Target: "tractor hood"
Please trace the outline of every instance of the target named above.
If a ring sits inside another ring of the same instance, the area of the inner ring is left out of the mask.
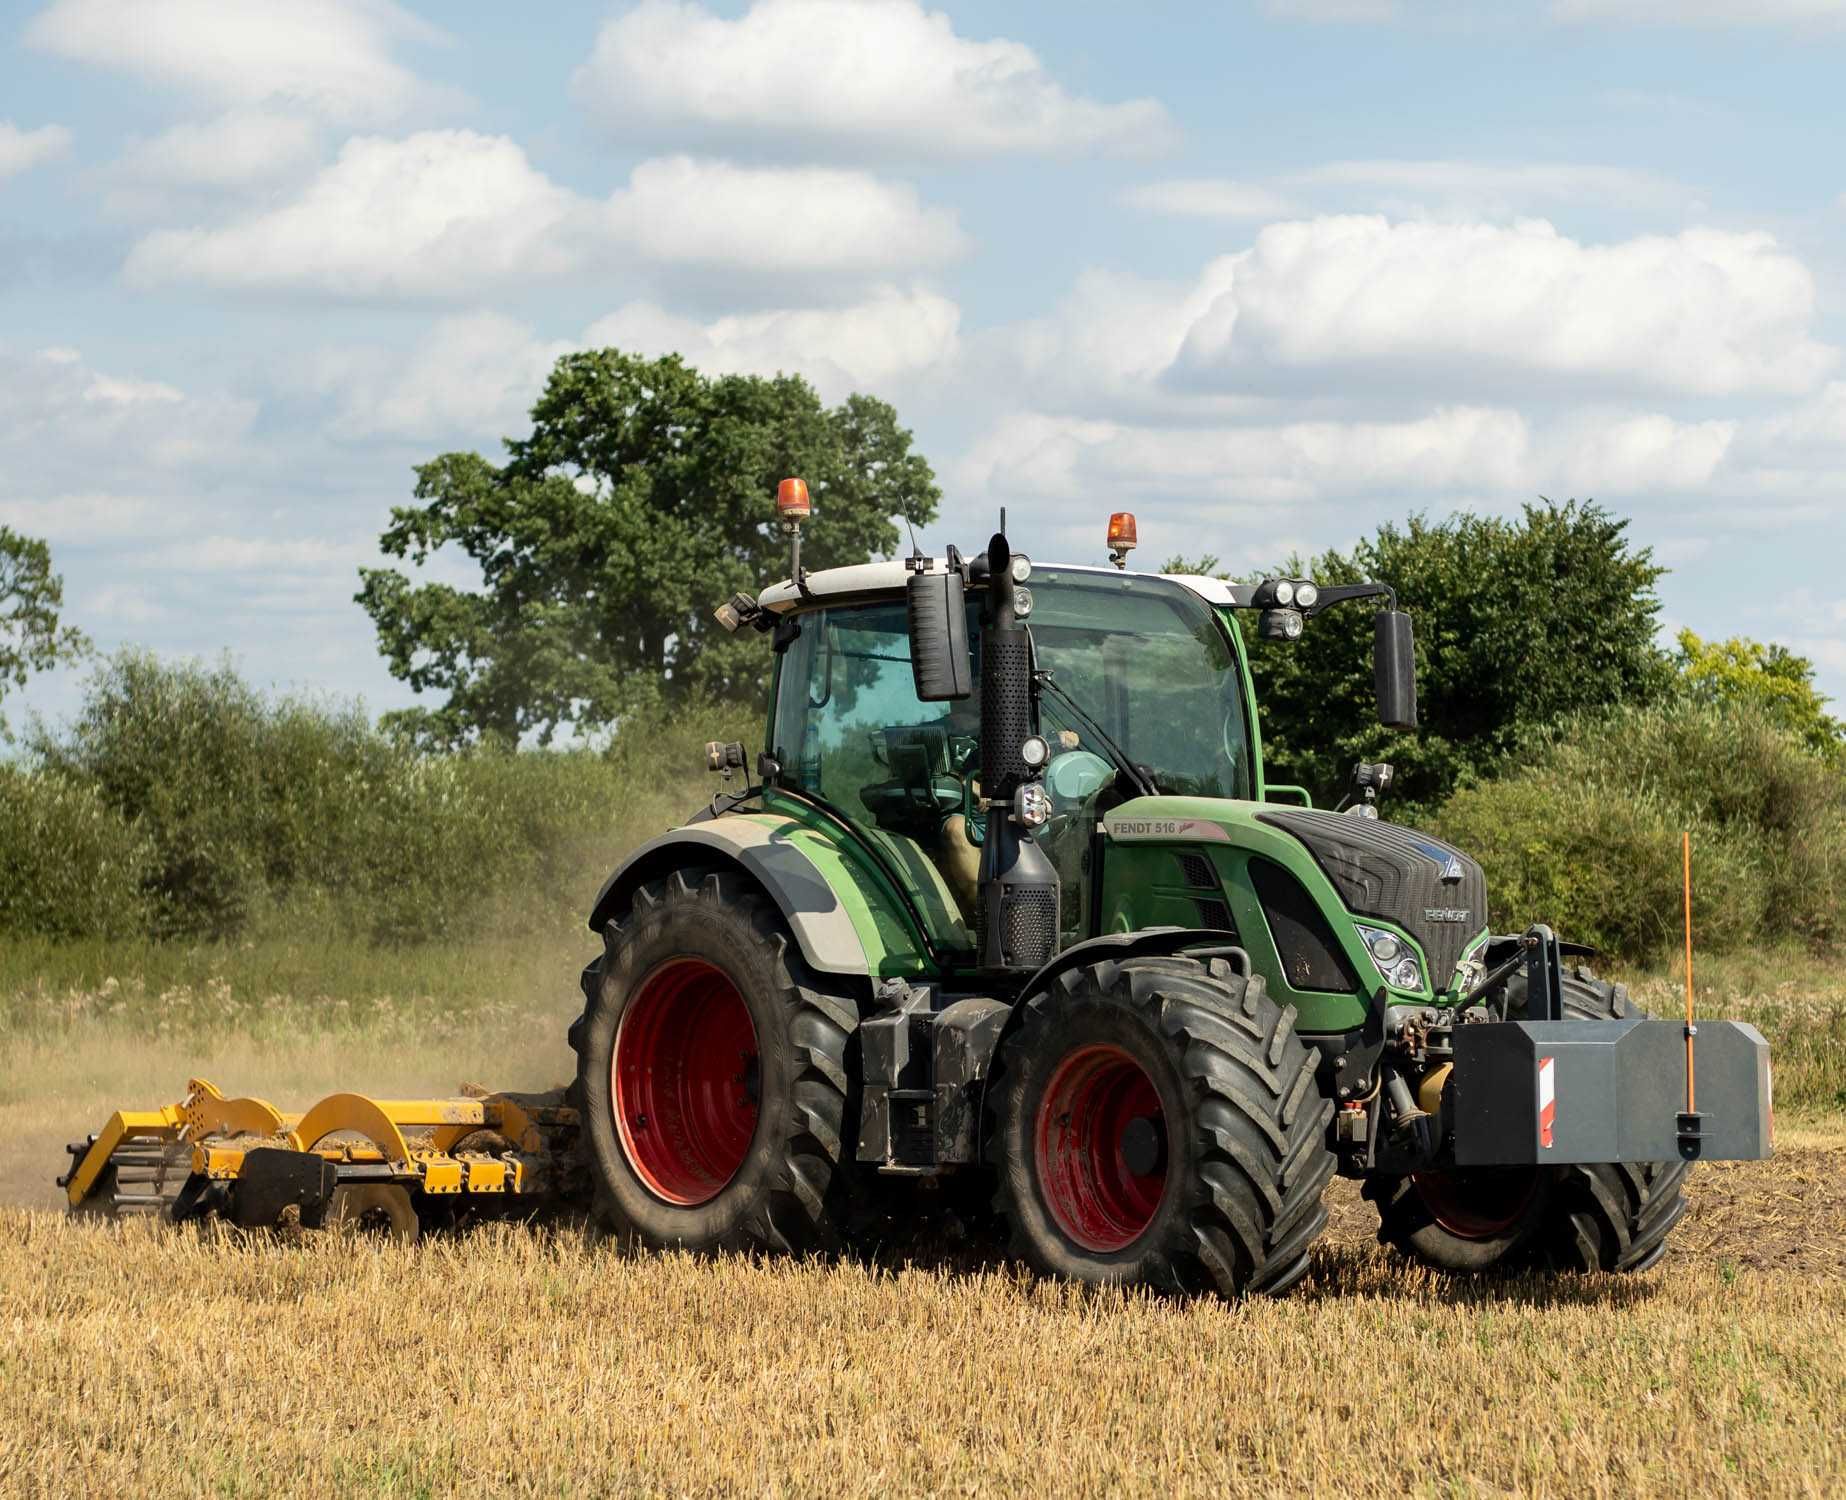
[[[1265,809],[1257,820],[1289,833],[1305,844],[1352,914],[1391,922],[1412,936],[1424,950],[1436,988],[1445,986],[1469,944],[1487,926],[1487,891],[1483,868],[1464,852],[1432,836],[1383,821],[1313,810]]]

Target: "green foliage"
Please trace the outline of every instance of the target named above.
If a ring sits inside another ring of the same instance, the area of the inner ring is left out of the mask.
[[[72,782],[58,775],[0,764],[0,934],[35,934],[63,938],[95,936],[113,939],[140,931],[144,921],[143,883],[152,853],[140,831],[120,815],[93,786]]]
[[[1826,699],[1814,688],[1814,663],[1780,645],[1739,637],[1708,643],[1689,629],[1679,631],[1674,662],[1683,690],[1696,701],[1755,705],[1789,727],[1816,753],[1838,757],[1846,748],[1846,724],[1825,713]]]
[[[1253,614],[1242,614],[1257,690],[1267,772],[1272,780],[1306,785],[1320,802],[1338,798],[1356,761],[1391,761],[1399,772],[1391,803],[1398,813],[1441,802],[1466,774],[1484,774],[1532,728],[1617,704],[1648,702],[1664,692],[1671,675],[1654,642],[1658,604],[1653,586],[1663,570],[1625,538],[1626,526],[1595,503],[1527,506],[1518,520],[1462,514],[1436,524],[1415,516],[1403,528],[1390,523],[1346,553],[1330,551],[1312,559],[1291,558],[1273,573],[1335,584],[1372,580],[1390,584],[1416,624],[1421,730],[1397,734],[1378,725],[1371,664],[1372,634],[1363,604],[1338,607],[1312,621],[1300,641],[1260,641]]]
[[[62,606],[62,578],[51,571],[50,551],[44,542],[23,536],[0,524],[0,700],[9,687],[23,686],[29,674],[81,656],[89,646],[84,636],[73,628],[59,626],[59,612]],[[5,733],[5,720],[0,716],[0,735]]]
[[[163,662],[126,652],[98,669],[77,719],[61,733],[40,732],[32,747],[39,769],[15,776],[1,826],[43,830],[8,859],[45,861],[66,840],[71,871],[46,876],[30,907],[0,919],[25,932],[96,933],[104,890],[140,888],[140,899],[124,904],[154,937],[220,940],[266,930],[314,930],[398,943],[476,934],[493,925],[559,929],[580,924],[597,887],[627,846],[676,822],[708,795],[699,748],[707,737],[735,737],[744,714],[703,701],[644,712],[622,726],[610,753],[471,751],[429,756],[374,730],[358,708],[262,697],[228,668]],[[88,860],[103,868],[111,839],[134,851],[103,871],[97,894],[70,894]]]
[[[365,570],[358,600],[373,618],[392,672],[419,690],[447,693],[443,707],[392,716],[397,727],[429,743],[451,745],[483,738],[510,744],[531,733],[547,744],[562,724],[595,730],[660,700],[760,697],[769,659],[754,631],[730,638],[711,618],[733,591],[754,592],[787,570],[787,542],[775,522],[771,500],[780,478],[799,474],[807,479],[816,509],[804,543],[804,562],[816,568],[859,562],[897,547],[896,515],[920,524],[932,518],[939,495],[932,472],[887,404],[860,395],[828,410],[800,377],[702,376],[673,356],[651,361],[603,349],[562,357],[535,407],[531,437],[510,443],[504,466],[467,452],[445,454],[417,469],[417,508],[397,508],[380,545],[419,567],[446,547],[457,549],[481,569],[481,590],[414,582],[398,570]]]
[[[1435,829],[1477,855],[1486,866],[1495,922],[1507,927],[1542,919],[1567,935],[1641,962],[1671,952],[1681,933],[1680,830],[1692,832],[1694,852],[1694,928],[1700,947],[1714,953],[1786,938],[1821,950],[1846,940],[1846,777],[1807,751],[1803,741],[1763,705],[1731,702],[1620,709],[1529,738],[1497,780],[1473,782],[1454,794],[1435,817]]]

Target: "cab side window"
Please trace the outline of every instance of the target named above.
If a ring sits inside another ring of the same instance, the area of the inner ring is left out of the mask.
[[[970,944],[977,851],[971,835],[973,779],[978,773],[978,695],[959,703],[923,703],[916,698],[910,659],[906,608],[901,601],[809,611],[800,617],[801,634],[781,658],[773,738],[782,782],[821,801],[863,833],[912,890],[938,944],[964,949]]]

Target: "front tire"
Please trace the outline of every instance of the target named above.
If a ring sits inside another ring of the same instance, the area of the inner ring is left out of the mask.
[[[1024,1022],[1004,1045],[989,1095],[994,1109],[989,1155],[998,1182],[995,1204],[1016,1254],[1043,1273],[1094,1283],[1137,1284],[1181,1292],[1215,1291],[1227,1297],[1284,1290],[1305,1272],[1309,1247],[1327,1222],[1321,1195],[1336,1163],[1325,1142],[1331,1106],[1316,1090],[1314,1058],[1293,1032],[1294,1010],[1273,1003],[1260,976],[1241,977],[1226,963],[1173,957],[1109,961],[1066,972],[1027,1002]]]
[[[797,1253],[834,1244],[843,1218],[844,1175],[852,1163],[849,1044],[859,1016],[852,1000],[823,986],[802,961],[773,906],[755,889],[729,874],[677,872],[637,891],[632,911],[607,925],[604,956],[585,973],[586,1010],[569,1031],[579,1062],[575,1094],[597,1222],[622,1239],[653,1247],[713,1251],[757,1248]]]
[[[1686,1210],[1684,1186],[1690,1163],[1675,1161],[1620,1164],[1576,1164],[1554,1168],[1487,1168],[1369,1179],[1363,1193],[1380,1209],[1379,1241],[1440,1269],[1469,1272],[1529,1266],[1568,1271],[1643,1271],[1665,1254],[1667,1235]],[[1568,1019],[1616,1020],[1637,1014],[1624,986],[1599,980],[1583,965],[1563,974],[1563,1011]],[[1508,982],[1508,1015],[1523,1014],[1525,979],[1521,973]]]

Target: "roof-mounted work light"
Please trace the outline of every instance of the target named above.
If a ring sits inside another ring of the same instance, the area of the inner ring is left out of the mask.
[[[783,479],[779,484],[776,499],[776,508],[779,519],[786,525],[797,525],[811,516],[811,502],[808,488],[804,480],[798,477]]]
[[[790,476],[779,483],[776,498],[776,511],[783,528],[791,538],[791,579],[804,597],[808,592],[800,557],[801,545],[800,529],[802,522],[810,517],[812,510],[808,487],[804,479]]]
[[[1107,545],[1113,562],[1118,569],[1125,569],[1127,553],[1137,546],[1136,516],[1128,512],[1112,513],[1108,524]]]

